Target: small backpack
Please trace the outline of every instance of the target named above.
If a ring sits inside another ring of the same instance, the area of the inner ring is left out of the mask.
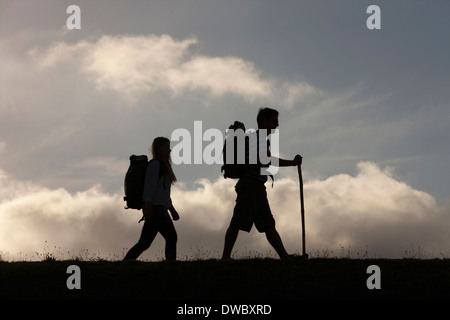
[[[131,155],[129,159],[130,159],[130,164],[125,176],[124,187],[124,191],[125,195],[123,199],[126,202],[125,209],[135,209],[140,210],[144,208],[143,195],[146,172],[147,167],[151,160],[149,161],[147,155]]]
[[[256,163],[250,163],[249,150],[249,134],[245,132],[245,125],[239,121],[235,121],[232,125],[229,126],[226,138],[225,139],[223,149],[223,164],[221,168],[224,178],[238,179],[242,177],[248,173],[253,173],[258,174],[261,166],[257,160]],[[245,146],[244,163],[241,162],[242,156],[239,152],[244,152],[240,147],[238,151],[238,146],[239,142],[237,136],[235,135],[237,130],[242,130],[242,133],[238,133],[244,135]],[[227,156],[227,144],[233,143],[233,156],[231,157],[231,161],[228,161]],[[235,141],[231,141],[232,138]]]

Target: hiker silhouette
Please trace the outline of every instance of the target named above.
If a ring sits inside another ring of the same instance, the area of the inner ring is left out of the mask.
[[[231,221],[225,235],[225,240],[222,259],[230,259],[232,251],[240,230],[249,232],[254,224],[258,231],[265,234],[268,241],[282,260],[291,257],[286,251],[280,236],[275,226],[275,220],[271,212],[267,196],[265,184],[267,180],[267,175],[262,175],[258,173],[251,172],[239,178],[235,188],[237,194],[236,201]],[[278,126],[278,111],[270,108],[260,108],[257,117],[258,131],[265,128],[268,137]],[[278,167],[295,166],[302,165],[302,156],[296,155],[293,160],[279,159],[273,163],[278,163]],[[266,146],[259,145],[259,153],[266,152],[270,157],[270,151],[269,140],[266,140]]]
[[[176,255],[177,233],[173,223],[169,216],[168,212],[169,210],[174,221],[179,220],[179,215],[172,203],[170,195],[171,189],[171,185],[176,182],[176,177],[172,169],[170,153],[170,140],[164,137],[158,137],[153,140],[151,152],[153,156],[153,160],[149,162],[146,173],[143,197],[144,203],[144,207],[143,212],[145,221],[141,233],[139,240],[127,253],[123,260],[136,260],[144,251],[148,249],[158,233],[159,232],[164,238],[166,242],[165,247],[165,257],[167,261],[172,261],[176,260]]]

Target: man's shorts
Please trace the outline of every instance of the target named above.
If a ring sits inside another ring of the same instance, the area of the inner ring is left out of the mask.
[[[244,177],[245,178],[240,178],[235,188],[237,194],[236,203],[230,225],[231,226],[237,229],[249,232],[254,224],[259,232],[266,232],[267,228],[275,227],[275,221],[271,212],[267,197],[266,189],[263,181],[254,178]]]

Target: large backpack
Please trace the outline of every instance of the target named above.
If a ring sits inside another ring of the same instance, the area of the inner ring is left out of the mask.
[[[249,134],[245,132],[245,125],[239,121],[235,121],[232,125],[229,126],[227,134],[224,142],[223,151],[223,164],[221,168],[224,178],[238,179],[249,173],[259,173],[260,166],[259,161],[256,160],[256,163],[250,159],[249,150]],[[244,150],[241,148],[238,149],[239,143],[237,136],[236,135],[238,129],[243,131],[238,133],[244,135],[245,147],[244,161],[242,164],[242,156],[241,154]],[[227,144],[233,143],[233,150],[228,150],[233,152],[231,159],[231,161],[228,161],[227,152]],[[235,141],[231,141],[232,138]]]
[[[140,210],[144,208],[143,195],[146,172],[147,167],[149,163],[147,155],[131,155],[129,159],[130,159],[130,164],[125,176],[124,187],[124,191],[125,195],[123,199],[126,203],[125,209],[135,209]]]

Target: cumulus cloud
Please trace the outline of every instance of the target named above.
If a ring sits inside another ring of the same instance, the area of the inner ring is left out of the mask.
[[[371,162],[359,162],[358,167],[358,172],[356,176],[345,174],[334,175],[324,180],[310,180],[305,187],[305,192],[307,219],[307,238],[312,248],[319,250],[337,250],[344,247],[355,253],[365,254],[366,249],[369,256],[394,257],[405,256],[405,252],[421,248],[425,249],[428,253],[449,252],[450,238],[447,233],[449,213],[448,207],[439,207],[432,196],[424,192],[414,189],[406,183],[395,179],[391,168],[381,169],[375,164]],[[286,185],[279,189],[284,191],[295,189],[293,181],[289,179],[281,183]],[[285,211],[295,210],[287,205],[283,205],[284,201],[278,204],[281,207],[285,206]],[[286,233],[296,232],[286,222]],[[277,196],[272,201],[277,204]],[[295,226],[298,231],[300,226]]]
[[[321,92],[305,82],[284,82],[277,80],[264,78],[252,62],[234,56],[220,57],[214,57],[192,54],[188,48],[199,43],[195,37],[183,40],[176,40],[167,35],[148,35],[144,36],[128,35],[103,36],[95,42],[81,41],[74,44],[63,42],[55,43],[45,50],[35,48],[29,51],[30,56],[34,58],[40,70],[55,66],[60,63],[74,62],[82,72],[88,74],[98,89],[109,88],[123,93],[132,98],[144,92],[150,92],[158,90],[164,90],[175,96],[186,92],[201,91],[215,98],[229,94],[233,94],[250,101],[257,99],[266,99],[280,101],[289,107],[306,96]]]
[[[252,63],[236,57],[213,58],[202,56],[198,56],[182,64],[179,69],[170,70],[168,73],[168,81],[173,89],[205,90],[210,92],[215,97],[222,96],[228,93],[233,93],[253,101],[256,97],[267,98],[271,96],[272,85],[269,81],[262,79]]]
[[[0,184],[2,190],[0,204],[0,234],[1,250],[14,256],[20,253],[31,258],[36,258],[36,252],[43,254],[44,243],[78,253],[85,249],[107,252],[116,246],[123,246],[122,242],[127,233],[126,229],[129,224],[124,215],[119,215],[117,208],[120,203],[118,196],[110,195],[103,192],[99,186],[94,186],[86,191],[70,194],[66,189],[49,189],[30,182],[13,180],[1,171]],[[119,237],[115,236],[119,225],[124,233]]]
[[[391,168],[382,169],[372,162],[360,162],[358,166],[358,173],[354,176],[346,174],[335,175],[323,180],[310,180],[305,182],[304,190],[305,194],[307,249],[311,254],[334,251],[337,256],[342,246],[352,253],[374,257],[403,257],[420,248],[432,257],[448,256],[450,249],[450,238],[448,234],[449,206],[439,206],[433,197],[395,178]],[[141,213],[123,209],[123,202],[120,194],[108,194],[98,185],[84,191],[71,194],[65,189],[48,189],[30,182],[18,181],[0,171],[0,251],[9,255],[13,260],[20,253],[36,258],[35,252],[43,252],[44,244],[60,247],[62,252],[73,252],[75,256],[84,249],[101,256],[121,259],[125,251],[137,241],[142,224],[136,224]],[[181,183],[174,186],[172,197],[174,203],[182,218],[175,223],[179,236],[179,257],[220,258],[225,231],[231,218],[235,197],[234,180],[220,178],[215,181],[201,179],[192,190]],[[301,235],[299,189],[296,177],[285,177],[276,180],[273,189],[268,185],[267,190],[270,204],[277,223],[277,227],[289,252],[301,251]],[[235,253],[242,256],[252,250],[266,255],[271,249],[264,236],[253,229],[249,234],[241,232],[235,247]],[[163,241],[159,236],[151,248],[143,255],[143,259],[162,259]]]

